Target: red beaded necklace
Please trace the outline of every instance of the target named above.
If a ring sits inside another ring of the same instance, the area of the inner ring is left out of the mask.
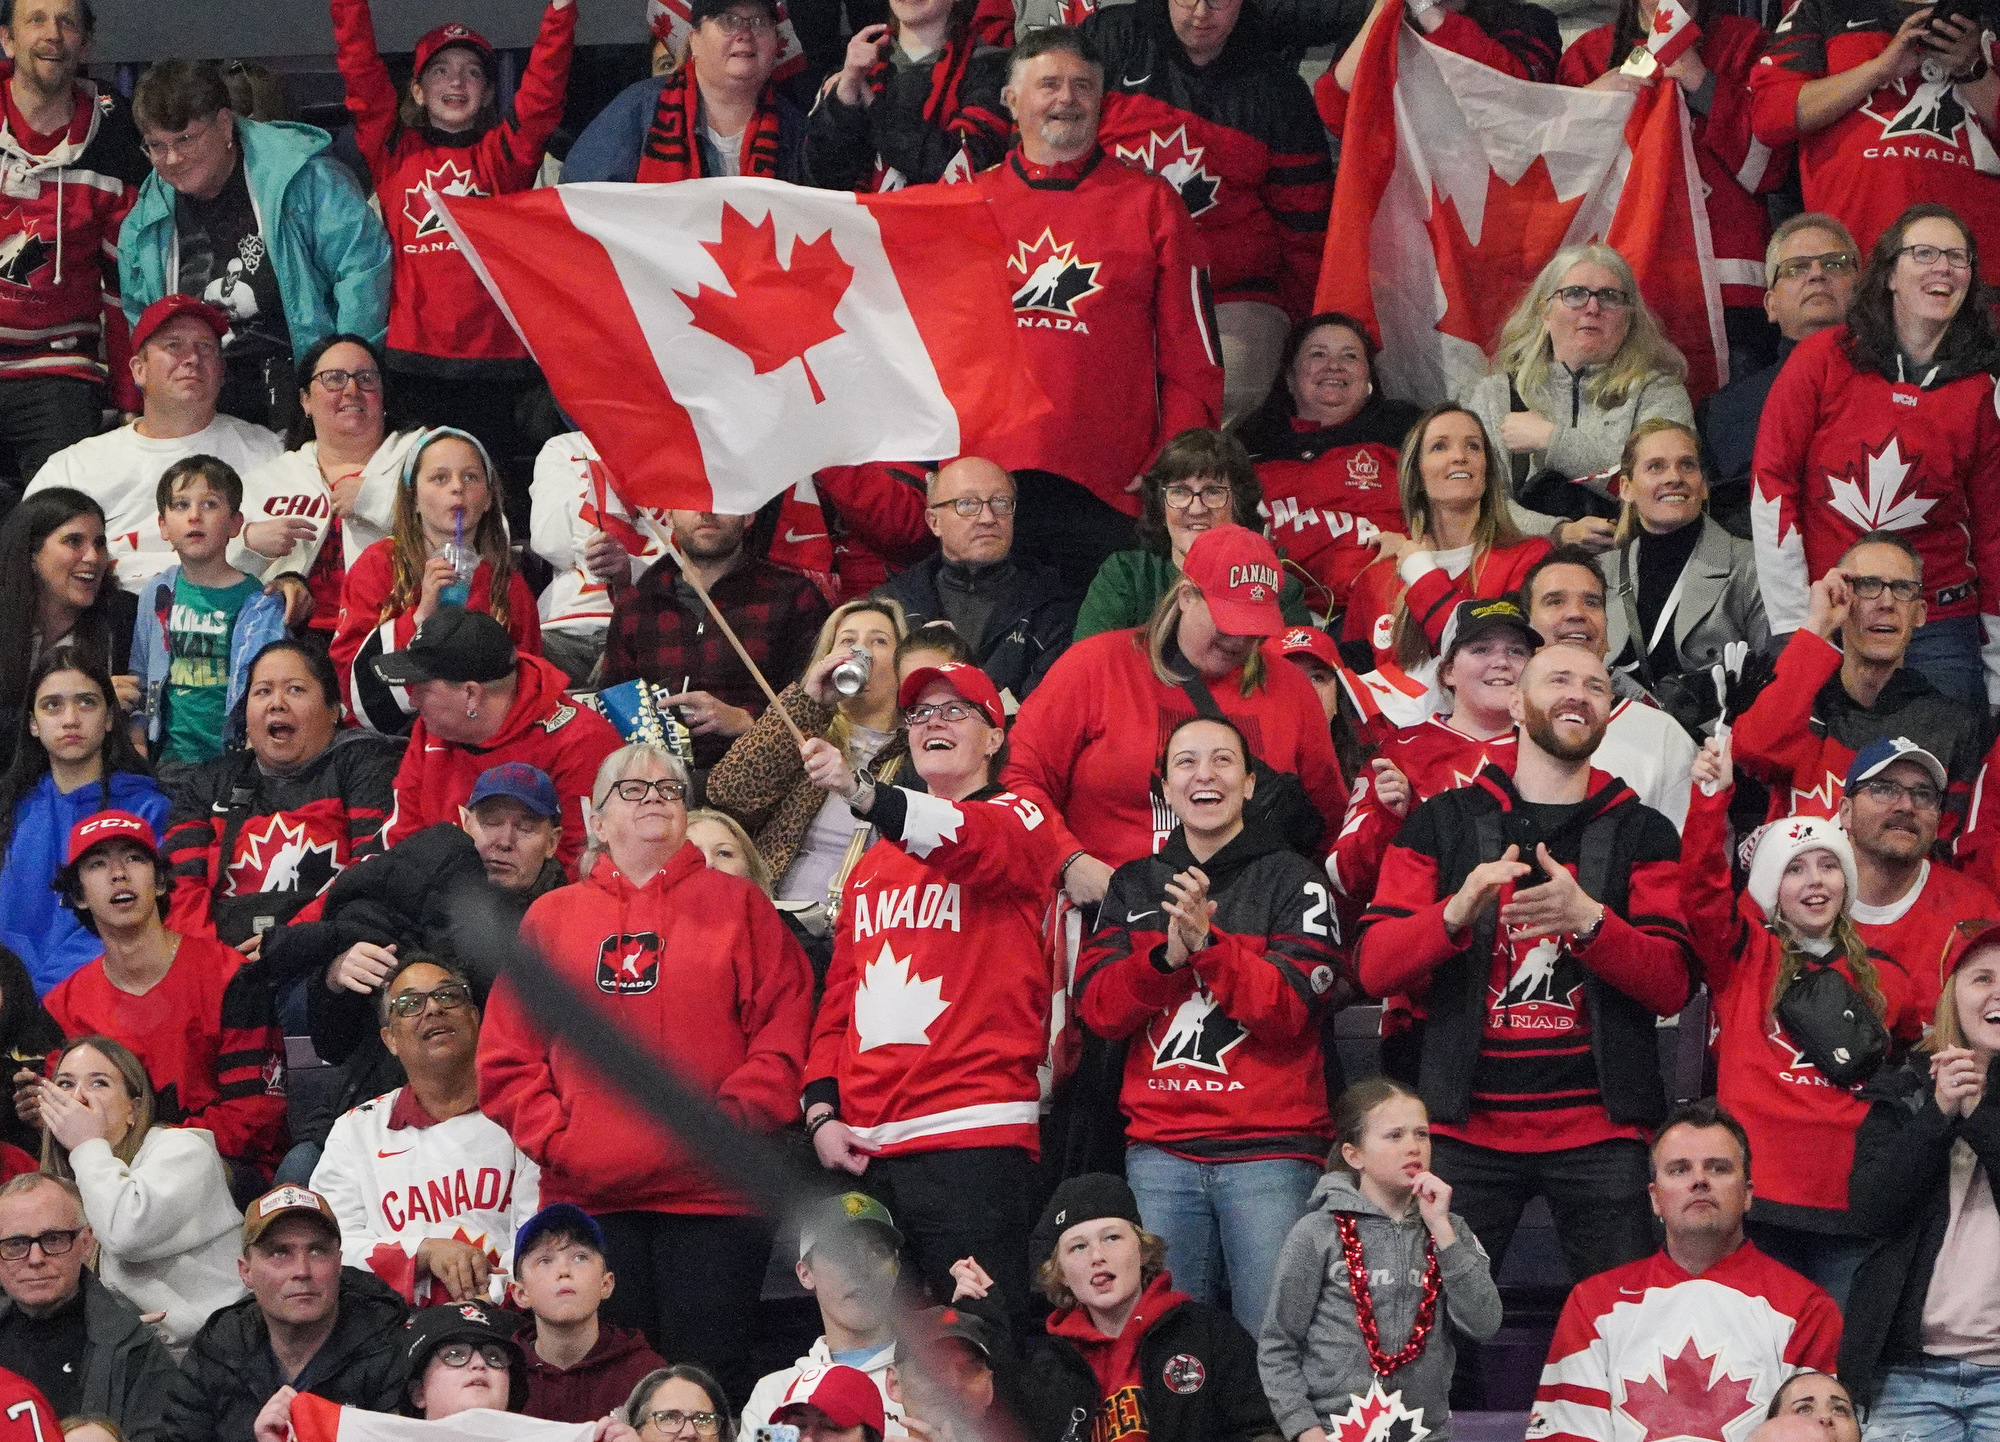
[[[1417,1360],[1422,1354],[1435,1323],[1442,1278],[1433,1237],[1425,1236],[1427,1265],[1422,1284],[1422,1295],[1415,1322],[1406,1344],[1394,1355],[1383,1355],[1357,1221],[1350,1213],[1336,1213],[1336,1223],[1345,1257],[1360,1330],[1375,1375],[1383,1378]]]

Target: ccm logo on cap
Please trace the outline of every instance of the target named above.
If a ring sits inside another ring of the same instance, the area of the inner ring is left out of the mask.
[[[143,828],[129,819],[114,817],[105,817],[87,821],[81,825],[78,832],[79,836],[87,836],[99,830],[112,830],[138,833]]]
[[[1244,584],[1263,584],[1276,588],[1280,586],[1280,579],[1275,569],[1261,564],[1234,565],[1229,569],[1227,586],[1231,589]]]

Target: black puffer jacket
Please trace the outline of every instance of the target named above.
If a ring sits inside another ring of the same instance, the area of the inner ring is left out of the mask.
[[[381,1412],[399,1411],[406,1378],[403,1323],[408,1311],[401,1297],[370,1273],[344,1267],[340,1274],[339,1312],[333,1331],[296,1379],[282,1377],[270,1340],[267,1323],[253,1295],[214,1314],[195,1337],[167,1391],[158,1442],[254,1442],[254,1421],[265,1403],[284,1384],[338,1403]]]
[[[1947,1117],[1937,1108],[1928,1055],[1912,1054],[1903,1067],[1877,1074],[1860,1092],[1872,1105],[1859,1130],[1849,1186],[1849,1213],[1876,1241],[1858,1273],[1845,1312],[1838,1371],[1858,1404],[1873,1406],[1890,1368],[1922,1362],[1922,1311],[1949,1220],[1951,1151],[1958,1140],[1968,1143],[1990,1180],[2000,1176],[2000,1075],[1990,1068],[1985,1096],[1970,1118]]]

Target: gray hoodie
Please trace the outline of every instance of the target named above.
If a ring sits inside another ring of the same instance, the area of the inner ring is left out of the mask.
[[[1350,1173],[1337,1167],[1322,1178],[1312,1194],[1312,1210],[1293,1227],[1280,1256],[1259,1343],[1259,1370],[1276,1421],[1288,1439],[1349,1409],[1350,1397],[1366,1394],[1374,1377],[1358,1324],[1335,1213],[1356,1215],[1382,1349],[1394,1353],[1408,1341],[1421,1300],[1426,1229],[1413,1205],[1401,1219],[1393,1219],[1361,1195]],[[1503,1313],[1486,1254],[1462,1217],[1451,1215],[1455,1244],[1438,1252],[1444,1314],[1420,1358],[1382,1380],[1384,1392],[1401,1391],[1404,1408],[1421,1411],[1434,1442],[1449,1442],[1449,1392],[1455,1357],[1452,1327],[1481,1342],[1498,1331]]]

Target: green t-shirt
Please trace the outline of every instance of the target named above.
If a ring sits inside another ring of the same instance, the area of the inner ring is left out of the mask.
[[[250,576],[227,588],[214,589],[194,584],[183,575],[176,580],[166,637],[169,661],[165,701],[165,758],[185,764],[199,764],[221,755],[233,633],[240,611],[261,589],[260,583]]]

